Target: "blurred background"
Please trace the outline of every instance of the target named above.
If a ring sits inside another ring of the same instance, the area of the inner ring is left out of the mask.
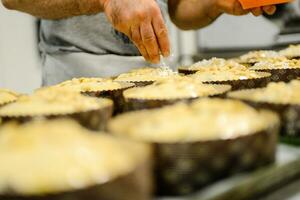
[[[30,92],[34,88],[38,87],[41,81],[40,68],[40,63],[38,55],[37,42],[37,33],[35,25],[35,20],[28,15],[19,13],[20,12],[9,11],[4,8],[0,2],[0,87],[10,88],[22,92]]]
[[[225,15],[221,17],[212,25],[199,31],[190,31],[186,32],[180,31],[169,22],[168,23],[171,35],[173,53],[175,57],[180,64],[189,64],[197,60],[213,56],[224,57],[232,57],[237,56],[247,51],[257,49],[279,49],[291,43],[300,43],[300,17],[299,0],[295,0],[292,4],[279,7],[276,15],[271,18],[262,17],[255,17],[251,15],[240,17],[236,17]],[[35,88],[39,87],[41,83],[41,67],[37,45],[37,41],[36,20],[28,15],[4,9],[0,4],[0,87],[9,88],[21,92],[30,92]]]

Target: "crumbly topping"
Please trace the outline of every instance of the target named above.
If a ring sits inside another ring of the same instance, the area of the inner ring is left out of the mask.
[[[13,192],[24,196],[31,195],[41,195],[51,193],[56,193],[84,188],[98,184],[102,184],[118,177],[129,173],[145,160],[149,158],[150,150],[147,146],[138,143],[121,140],[104,133],[100,133],[94,134],[86,130],[73,121],[65,120],[55,120],[53,121],[37,121],[19,125],[12,123],[4,126],[0,128],[0,190],[1,194]]]
[[[253,70],[268,69],[289,69],[300,68],[300,61],[298,60],[284,60],[280,61],[276,60],[267,60],[269,61],[264,61],[256,63],[253,67],[249,68]]]
[[[265,88],[252,90],[239,91],[233,92],[229,94],[230,97],[248,100],[260,102],[265,102],[283,104],[300,104],[300,82],[299,80],[295,80],[288,83],[281,82],[277,83],[273,82],[268,84],[269,85]]]
[[[95,78],[74,78],[74,79],[63,82],[53,87],[64,88],[66,88],[72,90],[74,90],[80,92],[103,91],[107,91],[120,89],[132,86],[128,83],[122,83],[111,80],[113,79]]]
[[[192,77],[199,80],[203,82],[221,81],[236,80],[243,80],[255,78],[260,78],[265,77],[258,73],[253,70],[250,70],[244,66],[237,64],[239,65],[230,65],[228,62],[227,64],[218,66],[210,66],[199,68],[199,70],[194,74],[190,76]]]
[[[243,55],[236,60],[240,63],[254,63],[270,59],[285,59],[285,57],[279,55],[279,53],[275,51],[269,51],[262,50],[258,51],[252,51],[244,55]]]
[[[125,91],[124,94],[125,98],[142,99],[169,99],[192,98],[209,96],[222,93],[230,89],[230,86],[206,85],[199,81],[195,80],[191,78],[185,78],[187,79],[176,80],[172,79],[154,83],[145,87],[139,88],[133,88]]]
[[[33,116],[48,115],[69,114],[77,112],[81,112],[98,109],[109,106],[112,106],[112,101],[108,99],[99,99],[85,96],[81,95],[77,92],[65,89],[59,88],[61,89],[54,89],[40,90],[31,95],[21,96],[16,102],[9,104],[5,106],[0,109],[0,116]]]
[[[279,54],[288,58],[293,58],[300,57],[300,45],[290,45],[289,47],[280,51]]]
[[[177,143],[201,141],[224,139],[234,138],[254,133],[262,130],[278,122],[276,115],[258,111],[238,101],[231,100],[211,99],[200,99],[189,105],[181,103],[160,109],[150,110],[146,110],[124,114],[117,117],[109,123],[109,130],[113,133],[121,136],[128,137],[143,141],[163,143]]]
[[[75,85],[85,83],[95,83],[104,81],[109,80],[111,79],[107,78],[88,78],[82,77],[80,78],[74,78],[70,80],[65,81],[59,84],[60,86],[64,86]]]
[[[4,104],[12,102],[16,100],[17,100],[17,98],[21,95],[19,95],[16,93],[12,91],[5,89],[0,89],[0,105],[4,105]]]
[[[187,69],[192,70],[204,70],[207,68],[213,69],[217,68],[218,69],[220,68],[225,69],[242,68],[245,66],[241,65],[238,63],[231,60],[227,60],[219,58],[214,58],[207,60],[203,60],[192,65],[187,68]]]
[[[144,67],[146,68],[135,69],[127,73],[124,73],[118,76],[115,80],[116,81],[125,81],[129,82],[142,81],[155,81],[166,78],[174,76],[178,76],[178,73],[171,70],[170,68],[166,67],[160,67],[156,68]]]

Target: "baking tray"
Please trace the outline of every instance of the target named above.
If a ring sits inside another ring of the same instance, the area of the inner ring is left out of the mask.
[[[240,174],[234,176],[223,180],[203,189],[196,193],[189,196],[181,197],[165,197],[155,199],[157,200],[236,200],[255,199],[262,195],[273,191],[286,185],[291,182],[296,180],[300,180],[300,147],[283,144],[279,144],[277,152],[277,160],[275,164],[268,167],[263,168],[259,170],[252,172]]]

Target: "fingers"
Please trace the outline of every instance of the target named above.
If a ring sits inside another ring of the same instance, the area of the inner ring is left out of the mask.
[[[263,7],[251,9],[251,13],[255,16],[259,16],[263,14],[264,12],[269,15],[273,15],[276,11],[276,6],[265,6]]]
[[[238,0],[220,0],[216,2],[218,3],[218,7],[220,7],[223,12],[233,15],[244,15],[249,13],[249,11],[255,16],[259,16],[263,14],[264,12],[269,15],[273,15],[276,11],[276,6],[272,5],[273,6],[267,6],[255,8],[248,10],[244,10],[242,7],[242,6]]]
[[[159,48],[161,52],[164,57],[168,57],[170,54],[170,43],[167,29],[164,22],[162,16],[161,18],[161,14],[160,17],[157,17],[153,19],[152,24],[159,46]]]
[[[218,1],[219,6],[223,12],[228,13],[226,14],[236,15],[238,16],[248,14],[249,12],[248,10],[244,10],[242,7],[242,6],[239,1],[235,0],[226,0],[228,1],[220,0],[222,1]]]
[[[160,28],[162,29],[157,28],[157,31],[153,30],[152,24],[149,22],[145,22],[138,26],[139,25],[131,27],[131,32],[130,37],[133,42],[139,50],[141,54],[147,61],[155,63],[159,63],[160,59],[159,50],[160,46],[162,46],[162,51],[163,55],[169,55],[169,45],[170,47],[167,31],[163,30],[164,26]],[[156,33],[159,32],[160,34]],[[159,38],[161,39],[156,39]]]
[[[241,3],[239,1],[235,1],[234,3],[233,12],[234,15],[244,15],[249,13],[249,11],[243,9]]]
[[[269,15],[273,15],[276,11],[276,6],[264,6],[263,9],[264,12]]]
[[[143,43],[149,56],[149,60],[154,63],[159,63],[160,59],[159,52],[159,47],[158,43],[156,39],[155,33],[152,26],[151,22],[150,21],[148,22],[142,22],[140,28],[142,40]]]
[[[170,46],[167,29],[164,23],[161,11],[156,1],[150,0],[144,1],[140,1],[128,0],[121,3],[122,6],[119,6],[119,0],[109,0],[110,3],[105,6],[105,13],[115,29],[125,34],[129,37],[139,50],[143,57],[148,61],[155,63],[159,63],[160,59],[160,51],[164,56],[168,56],[170,53]]]
[[[142,39],[141,35],[140,28],[139,26],[134,26],[132,27],[131,28],[131,39],[135,45],[139,50],[139,51],[141,54],[145,59],[145,60],[149,61],[150,59],[150,58],[144,45]]]
[[[259,16],[263,14],[263,12],[261,8],[259,7],[260,8],[255,8],[251,9],[251,13],[255,16]]]

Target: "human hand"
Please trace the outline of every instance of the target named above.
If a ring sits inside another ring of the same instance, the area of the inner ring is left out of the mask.
[[[105,14],[116,30],[120,31],[129,37],[139,50],[142,55],[147,61],[155,63],[159,63],[160,59],[160,51],[164,57],[170,55],[170,46],[168,32],[158,4],[153,0],[105,0],[103,5]]]
[[[236,16],[248,14],[250,12],[255,16],[259,16],[265,13],[269,15],[273,15],[274,14],[276,10],[276,6],[273,5],[269,6],[260,7],[247,10],[243,9],[241,3],[237,0],[216,0],[216,5],[220,11],[233,15],[238,15]]]
[[[259,16],[263,14],[264,13],[268,14],[269,15],[273,15],[276,11],[276,6],[272,5],[270,6],[265,6],[257,8],[255,8],[251,9],[252,14],[255,16]]]

